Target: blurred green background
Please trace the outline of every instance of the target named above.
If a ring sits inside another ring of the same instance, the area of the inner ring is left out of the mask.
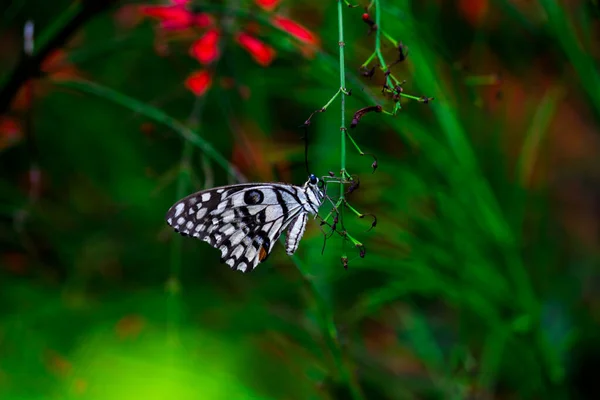
[[[393,76],[404,81],[404,95],[435,97],[428,105],[403,96],[397,116],[369,113],[351,133],[363,151],[377,155],[379,168],[371,174],[372,159],[347,146],[347,169],[360,178],[360,188],[347,197],[355,209],[378,216],[378,227],[366,233],[369,222],[345,214],[346,229],[367,247],[365,259],[335,235],[324,245],[318,222],[311,221],[295,257],[288,257],[280,244],[254,272],[245,275],[219,263],[219,252],[202,242],[177,236],[164,222],[165,211],[178,199],[195,191],[238,181],[305,183],[303,123],[312,112],[324,106],[340,87],[337,1],[175,1],[158,4],[118,1],[17,0],[2,3],[0,50],[0,399],[520,399],[597,398],[596,368],[600,362],[600,273],[600,168],[599,155],[600,80],[597,65],[600,10],[597,1],[441,0],[373,0],[368,12],[373,22],[378,14],[382,56],[389,65],[399,57],[390,38],[408,47],[408,58],[392,67]],[[364,78],[360,67],[375,50],[376,35],[362,17],[370,3],[361,1],[356,9],[343,5],[346,75],[346,124],[358,108],[379,104],[392,112],[394,101],[382,93],[383,70]],[[310,168],[317,176],[340,171],[340,97],[323,113],[316,113],[308,130]],[[23,54],[23,28],[27,20],[35,22],[33,54]],[[339,260],[344,252],[350,260],[346,271]]]

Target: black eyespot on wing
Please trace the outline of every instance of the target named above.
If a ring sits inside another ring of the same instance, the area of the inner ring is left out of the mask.
[[[257,190],[250,190],[244,193],[244,202],[248,205],[255,205],[260,204],[262,203],[264,199],[264,195],[261,191]]]

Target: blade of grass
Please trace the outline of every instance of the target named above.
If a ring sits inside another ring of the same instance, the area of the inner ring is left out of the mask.
[[[436,102],[430,105],[448,142],[457,162],[460,166],[464,176],[452,183],[457,191],[464,190],[464,179],[468,180],[473,191],[473,199],[487,228],[502,249],[508,272],[516,289],[516,295],[524,312],[534,314],[538,313],[538,307],[531,283],[515,246],[515,237],[489,185],[483,176],[472,147],[469,142],[468,137],[459,120],[457,115],[452,111],[447,93],[452,93],[437,76],[443,75],[436,72],[433,67],[440,64],[428,50],[428,44],[423,39],[419,39],[419,25],[412,14],[407,12],[406,22],[399,28],[400,36],[408,38],[421,45],[416,48],[412,46],[411,57],[414,64],[419,66],[414,72],[415,80],[424,91],[436,97]],[[405,1],[403,9],[410,10],[409,4]]]
[[[317,287],[306,271],[308,270],[297,256],[291,256],[292,259],[303,278],[303,281],[314,302],[314,306],[318,313],[319,323],[323,337],[334,361],[337,371],[341,383],[346,385],[351,393],[353,399],[358,400],[365,398],[355,376],[351,371],[345,360],[340,344],[337,330],[333,316],[333,311],[319,292]]]
[[[584,91],[586,91],[598,114],[600,111],[600,91],[597,90],[600,86],[600,76],[596,63],[593,58],[591,51],[584,49],[582,44],[576,36],[575,30],[572,23],[568,18],[568,14],[565,7],[562,7],[556,0],[543,0],[539,2],[547,14],[549,27],[577,73]]]
[[[520,182],[525,186],[530,179],[540,150],[540,145],[554,116],[557,106],[564,94],[564,90],[560,85],[549,90],[543,97],[538,108],[534,115],[530,128],[527,130],[521,153],[517,162],[518,167],[517,169]]]
[[[167,285],[167,337],[169,341],[176,343],[179,341],[179,329],[181,322],[181,313],[180,282],[179,278],[182,264],[182,238],[177,235],[172,242],[171,247],[171,255],[170,270]],[[187,189],[190,185],[190,166],[194,148],[190,141],[185,140],[183,144],[183,148],[178,175],[175,201],[184,197]],[[196,99],[189,121],[198,120],[204,104],[205,97],[197,98]]]
[[[197,147],[207,156],[209,157],[220,166],[231,176],[239,182],[244,182],[245,178],[234,165],[218,152],[214,148],[211,144],[201,137],[195,132],[184,124],[169,116],[159,109],[112,89],[90,81],[82,80],[65,80],[52,82],[57,86],[75,90],[96,96],[124,107],[147,117],[170,128],[179,134],[183,138]]]

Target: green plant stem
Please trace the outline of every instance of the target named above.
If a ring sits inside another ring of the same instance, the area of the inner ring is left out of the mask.
[[[340,88],[336,93],[322,108],[322,110],[326,110],[330,105],[337,97],[342,91]]]
[[[338,31],[339,53],[340,75],[340,90],[345,93],[346,92],[345,85],[345,70],[344,47],[345,46],[344,39],[343,16],[342,12],[343,6],[343,0],[338,0]],[[340,175],[343,176],[346,170],[346,137],[345,114],[345,95],[342,95],[341,100],[341,121],[340,125],[341,141],[341,156]],[[340,199],[344,199],[344,186],[342,182],[340,184]]]
[[[372,61],[376,56],[377,55],[374,51],[369,57],[361,66],[362,67],[367,67]]]
[[[577,74],[577,78],[581,80],[583,90],[585,90],[597,112],[600,112],[600,91],[597,90],[600,85],[600,75],[592,53],[581,44],[579,39],[575,33],[576,29],[573,28],[573,24],[569,19],[569,14],[563,10],[559,2],[555,0],[543,0],[539,2],[546,13],[548,20],[547,26],[550,32],[555,35],[557,42],[561,46],[574,70]]]
[[[389,34],[382,30],[381,32],[385,37],[387,39],[392,43],[394,47],[396,47],[398,46],[398,42],[392,37]]]
[[[180,291],[181,287],[180,282],[180,274],[182,263],[182,239],[178,234],[172,242],[171,251],[170,275],[167,284],[167,336],[169,341],[177,343],[179,339],[179,327],[181,323],[182,309]],[[177,181],[175,201],[184,197],[190,185],[191,167],[191,161],[194,149],[193,145],[190,141],[184,140]],[[204,106],[206,96],[196,98],[189,120],[188,125],[197,132],[198,129],[198,122]]]
[[[171,254],[170,271],[166,286],[167,298],[167,338],[171,344],[176,344],[179,340],[179,327],[181,323],[181,310],[182,312],[180,292],[181,288],[179,279],[182,263],[182,237],[174,237],[171,246]],[[184,141],[181,162],[180,160],[179,176],[177,180],[176,200],[181,199],[184,195],[186,189],[189,184],[190,169],[190,160],[193,153],[193,147],[190,141]]]
[[[375,52],[383,69],[387,70],[387,65],[381,51],[381,23],[380,0],[374,0],[375,6],[375,22],[377,28],[375,32]],[[394,86],[391,80],[390,75],[386,75],[386,83],[390,88]]]

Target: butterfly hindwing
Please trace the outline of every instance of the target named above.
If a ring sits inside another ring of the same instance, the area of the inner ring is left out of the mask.
[[[205,190],[191,195],[179,201],[169,209],[166,217],[167,221],[175,230],[183,235],[195,237],[208,243],[221,251],[221,260],[231,268],[246,272],[251,270],[267,258],[281,233],[293,222],[288,233],[293,235],[294,247],[292,253],[297,247],[306,223],[306,214],[318,208],[320,204],[311,204],[312,199],[305,192],[304,188],[285,184],[242,184]]]
[[[303,235],[306,227],[307,217],[307,213],[302,213],[294,218],[289,225],[289,228],[287,232],[286,242],[285,246],[287,255],[292,255],[298,249],[299,242]]]

